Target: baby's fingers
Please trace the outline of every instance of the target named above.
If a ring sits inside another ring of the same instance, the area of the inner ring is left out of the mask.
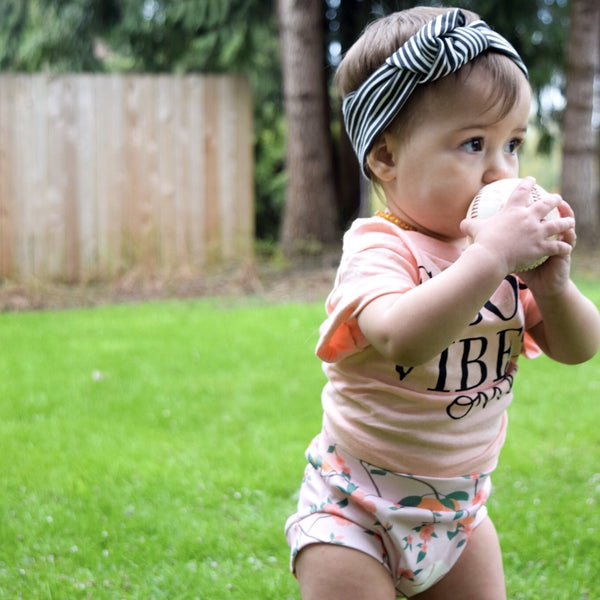
[[[559,218],[544,220],[542,224],[543,230],[546,238],[550,238],[555,236],[561,239],[565,240],[565,236],[570,238],[575,235],[575,221],[573,217],[561,217]]]
[[[549,256],[566,256],[570,255],[572,251],[574,246],[562,237],[557,239],[547,240],[545,243],[545,253]]]

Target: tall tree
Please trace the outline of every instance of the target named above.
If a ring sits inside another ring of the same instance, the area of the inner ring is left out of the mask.
[[[287,164],[288,182],[281,236],[282,251],[288,256],[309,253],[321,245],[332,243],[337,237],[337,225],[331,142],[329,127],[329,112],[324,54],[323,17],[322,0],[277,0],[278,10],[285,109],[287,124]]]
[[[571,22],[567,48],[566,81],[566,98],[567,104],[564,116],[564,138],[561,193],[574,208],[578,221],[578,234],[581,241],[588,245],[598,241],[599,216],[598,199],[598,176],[596,150],[596,135],[592,126],[594,78],[600,67],[600,4],[595,0],[571,0]]]

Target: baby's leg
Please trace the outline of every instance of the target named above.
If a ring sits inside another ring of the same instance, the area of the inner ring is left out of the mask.
[[[459,598],[463,600],[506,600],[504,575],[499,541],[493,523],[487,517],[473,532],[465,549],[454,566],[446,576],[428,590],[414,597],[415,600],[445,600]]]
[[[300,552],[296,560],[296,572],[303,600],[377,600],[394,600],[396,596],[392,579],[388,571],[372,557],[360,551],[339,545],[327,544],[314,544],[306,547]]]

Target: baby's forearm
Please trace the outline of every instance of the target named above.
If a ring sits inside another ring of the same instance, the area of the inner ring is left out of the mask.
[[[359,316],[359,326],[367,339],[383,355],[399,364],[410,366],[420,365],[436,356],[451,344],[473,320],[481,308],[499,286],[506,274],[494,256],[471,246],[446,270],[404,294],[383,296],[369,304]]]
[[[600,316],[596,307],[589,299],[582,295],[573,282],[569,281],[564,290],[560,293],[549,296],[536,296],[536,301],[542,315],[543,321],[531,331],[532,336],[548,356],[560,362],[567,364],[576,364],[590,359],[597,351],[600,344]]]

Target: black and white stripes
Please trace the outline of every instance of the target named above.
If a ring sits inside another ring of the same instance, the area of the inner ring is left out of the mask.
[[[362,168],[365,172],[365,158],[376,138],[390,125],[417,85],[433,81],[456,71],[484,51],[490,49],[510,57],[527,77],[527,69],[517,52],[507,40],[493,30],[483,21],[479,20],[465,26],[466,18],[460,9],[454,9],[437,17],[422,28],[404,44],[356,90],[344,97],[343,110],[345,126]]]

